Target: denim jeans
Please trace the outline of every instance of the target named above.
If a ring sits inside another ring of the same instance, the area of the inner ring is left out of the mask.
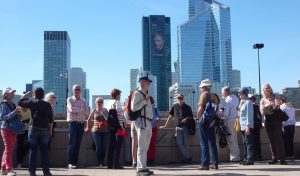
[[[203,166],[207,167],[210,165],[210,156],[211,156],[213,161],[212,161],[211,165],[212,164],[216,166],[218,165],[218,153],[216,143],[215,128],[213,127],[210,128],[206,126],[203,126],[203,124],[202,119],[198,121],[199,129],[200,144],[202,152],[201,157],[201,166]]]
[[[70,122],[69,125],[69,136],[68,153],[68,160],[69,164],[76,165],[78,164],[78,162],[80,146],[84,132],[84,124],[80,122]]]
[[[125,163],[126,163],[132,162],[132,150],[131,152],[132,146],[131,131],[131,129],[126,129],[128,133],[128,136],[126,137],[124,137],[123,146],[124,144],[124,159]]]
[[[36,171],[36,160],[38,147],[40,147],[41,153],[42,162],[43,172],[45,173],[49,173],[49,167],[48,150],[48,146],[50,135],[50,134],[49,130],[45,129],[46,130],[41,129],[37,129],[33,127],[31,127],[29,128],[28,137],[30,145],[29,164],[29,172],[31,173],[35,173]]]
[[[104,164],[104,162],[107,146],[108,142],[108,138],[109,134],[106,132],[92,132],[92,137],[94,141],[96,148],[96,152],[97,156],[98,164]]]
[[[244,147],[244,162],[251,162],[249,163],[253,162],[254,158],[253,153],[253,129],[250,128],[250,135],[246,135],[246,132],[244,131],[242,131],[242,136]]]
[[[189,150],[189,146],[188,141],[189,133],[187,128],[185,127],[176,127],[176,131],[175,135],[176,139],[176,143],[183,157],[183,159],[187,159],[191,158],[191,156]]]

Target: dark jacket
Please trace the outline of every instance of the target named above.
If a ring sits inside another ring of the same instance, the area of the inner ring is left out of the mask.
[[[108,122],[109,127],[109,131],[111,132],[115,132],[119,129],[121,129],[121,127],[119,123],[118,117],[116,109],[110,109],[108,113],[107,124]]]
[[[262,117],[259,106],[255,104],[253,104],[254,114],[254,128],[261,128],[262,126]]]

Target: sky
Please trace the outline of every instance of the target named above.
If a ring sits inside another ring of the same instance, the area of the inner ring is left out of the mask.
[[[172,63],[177,59],[177,26],[188,20],[188,0],[77,0],[53,0],[49,1],[37,0],[0,0],[0,56],[1,68],[0,89],[10,86],[20,94],[25,90],[25,84],[35,80],[43,79],[43,32],[52,30],[67,31],[71,39],[71,67],[82,67],[87,74],[87,86],[90,90],[90,95],[107,94],[114,88],[120,88],[123,92],[123,99],[127,96],[129,89],[129,69],[142,67],[142,34],[141,21],[143,16],[154,15],[165,15],[171,17],[171,35]],[[281,92],[284,87],[298,87],[300,60],[300,24],[299,20],[300,14],[299,8],[300,0],[281,1],[267,0],[220,0],[218,1],[229,6],[231,10],[231,27],[233,62],[233,68],[241,70],[242,86],[250,86],[258,89],[258,76],[257,51],[252,48],[254,43],[264,43],[265,47],[260,51],[261,61],[261,79],[262,85],[269,82],[276,92]]]

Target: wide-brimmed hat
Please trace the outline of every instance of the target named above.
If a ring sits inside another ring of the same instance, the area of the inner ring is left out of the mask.
[[[14,93],[17,91],[11,88],[12,87],[8,87],[4,89],[2,93],[2,95],[4,95],[8,93]]]
[[[148,75],[150,74],[148,73],[141,73],[139,79],[138,83],[139,82],[143,80],[149,81],[151,84],[152,80],[150,79],[149,79]]]
[[[204,87],[211,86],[211,83],[209,79],[204,79],[206,80],[202,80],[200,86],[199,85],[200,88]]]

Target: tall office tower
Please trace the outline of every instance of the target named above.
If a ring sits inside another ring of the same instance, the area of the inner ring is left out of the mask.
[[[66,100],[68,93],[68,76],[69,78],[68,72],[70,68],[70,57],[71,42],[69,37],[67,31],[44,31],[44,88],[46,93],[51,91],[55,93],[57,98],[57,103],[54,108],[55,112],[60,113],[66,113]]]
[[[232,77],[233,75],[232,82],[232,88],[238,90],[240,87],[241,89],[241,74],[240,70],[232,70]]]
[[[230,8],[227,6],[212,0],[189,0],[189,20],[178,27],[178,58],[179,80],[179,84],[184,84],[197,83],[204,79],[210,79],[213,85],[220,87],[227,85],[232,86],[232,62],[231,39]]]
[[[168,111],[168,104],[169,100],[168,96],[169,88],[171,85],[171,50],[170,27],[170,17],[166,17],[162,15],[151,15],[148,17],[142,17],[143,53],[143,71],[150,71],[151,75],[156,76],[157,80],[157,103],[156,101],[157,106],[160,111]]]
[[[130,91],[132,91],[136,89],[137,89],[137,81],[138,77],[137,79],[139,73],[139,69],[130,69]]]

